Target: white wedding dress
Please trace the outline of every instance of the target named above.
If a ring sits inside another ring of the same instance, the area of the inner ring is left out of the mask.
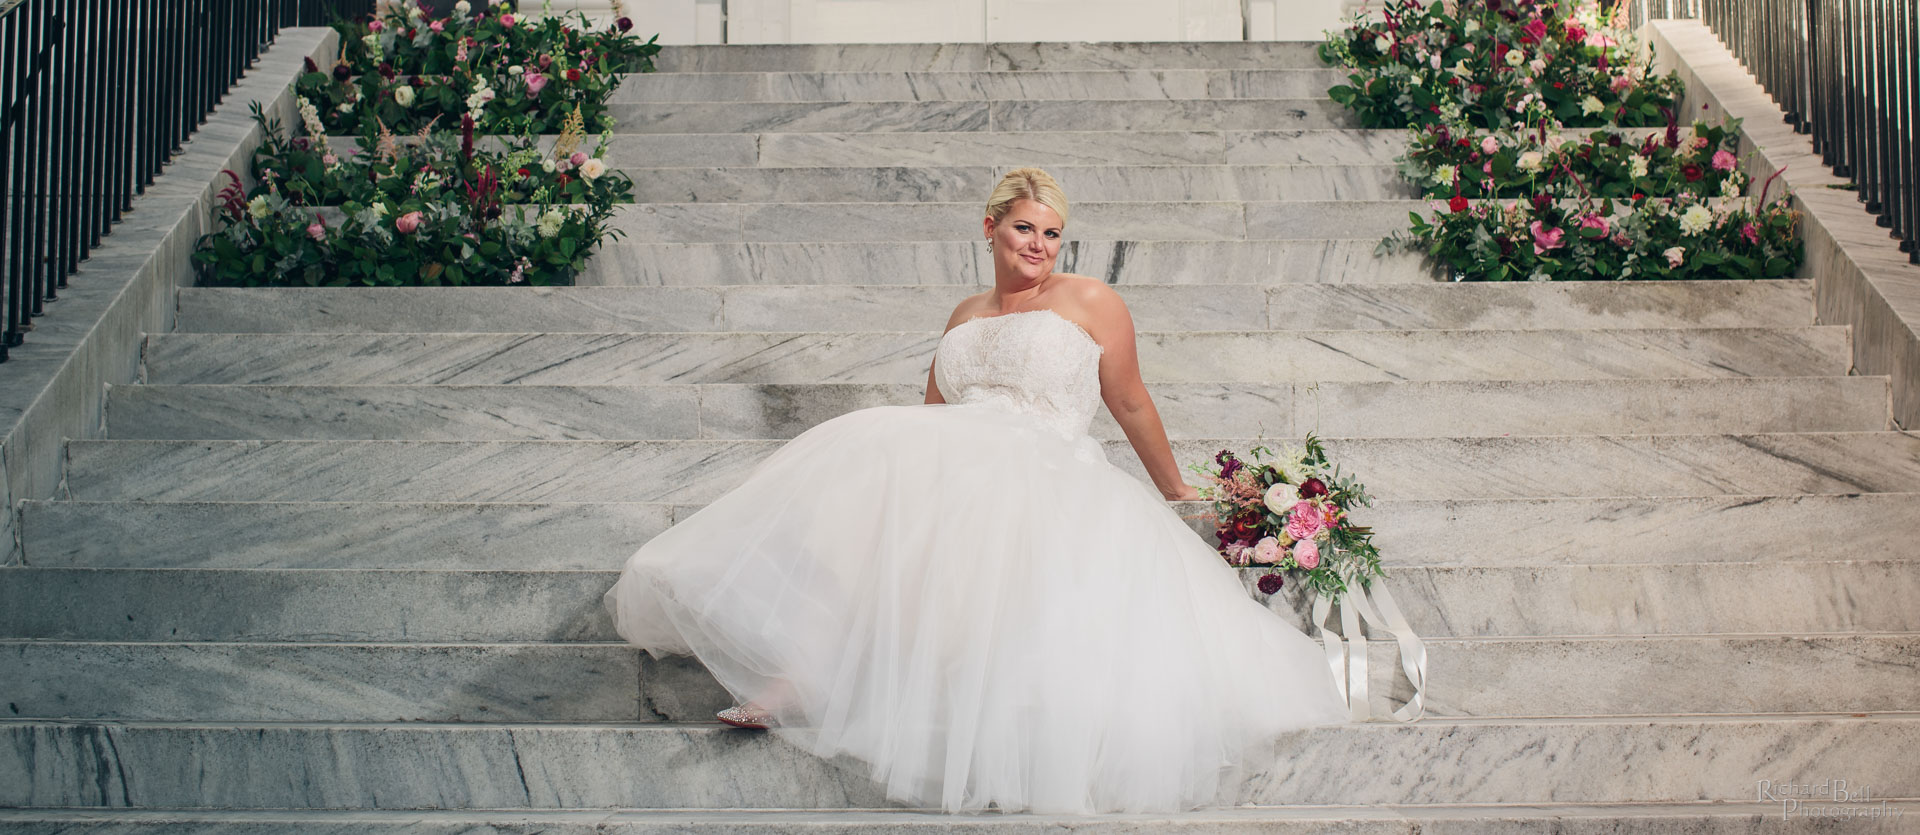
[[[872,407],[822,422],[769,455],[737,488],[640,547],[605,600],[623,638],[657,655],[691,653],[741,702],[786,692],[775,734],[822,757],[853,755],[895,800],[921,807],[1054,813],[1163,812],[1234,802],[1241,777],[1287,755],[1272,744],[1283,731],[1347,721],[1348,714],[1321,646],[1250,597],[1233,570],[1147,485],[1110,464],[1086,431],[1099,403],[1099,345],[1080,327],[1050,310],[967,320],[947,333],[936,350],[935,379],[948,404]]]

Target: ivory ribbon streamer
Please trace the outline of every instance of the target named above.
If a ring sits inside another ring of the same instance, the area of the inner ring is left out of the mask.
[[[1367,639],[1359,626],[1363,618],[1368,628],[1381,630],[1397,639],[1402,669],[1415,690],[1410,700],[1390,717],[1396,722],[1417,722],[1424,713],[1424,689],[1427,671],[1427,657],[1423,642],[1415,633],[1381,580],[1377,578],[1371,591],[1349,577],[1347,596],[1341,604],[1341,633],[1336,635],[1325,629],[1335,601],[1317,592],[1310,616],[1325,649],[1326,657],[1342,696],[1349,706],[1351,720],[1355,722],[1373,721],[1368,690]]]

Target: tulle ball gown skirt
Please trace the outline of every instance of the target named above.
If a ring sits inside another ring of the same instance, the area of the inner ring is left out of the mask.
[[[741,485],[639,548],[605,599],[623,638],[657,655],[694,654],[735,698],[771,707],[781,738],[825,758],[852,754],[895,800],[918,807],[1055,813],[1164,812],[1233,801],[1240,777],[1287,754],[1272,743],[1284,731],[1345,721],[1346,712],[1319,644],[1248,596],[1235,574],[1147,485],[1106,462],[1096,441],[1049,430],[1016,411],[973,404],[878,407],[817,424],[762,461]]]

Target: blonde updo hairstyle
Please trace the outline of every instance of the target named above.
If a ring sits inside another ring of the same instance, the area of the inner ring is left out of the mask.
[[[1058,214],[1063,230],[1068,222],[1068,205],[1064,193],[1055,179],[1038,167],[1022,167],[1009,172],[1000,180],[990,195],[987,205],[987,215],[998,224],[1006,215],[1015,201],[1023,199],[1033,200],[1046,206]]]

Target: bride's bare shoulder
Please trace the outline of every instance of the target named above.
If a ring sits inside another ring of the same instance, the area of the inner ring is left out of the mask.
[[[1095,324],[1111,324],[1130,319],[1124,300],[1114,288],[1099,278],[1063,273],[1059,277],[1066,282],[1063,286],[1065,305]]]

